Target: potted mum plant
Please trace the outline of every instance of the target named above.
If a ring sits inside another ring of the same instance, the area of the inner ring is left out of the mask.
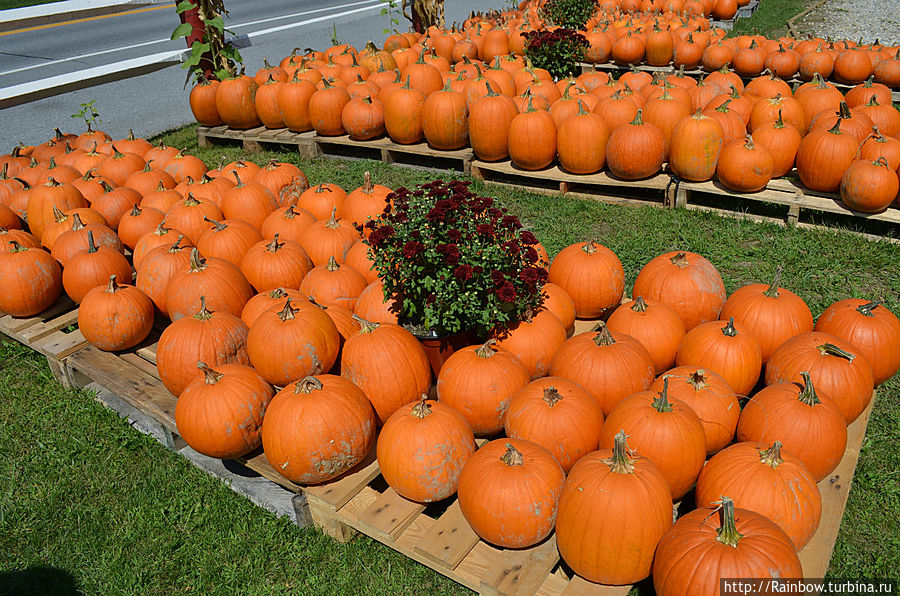
[[[469,190],[469,182],[436,180],[411,190],[403,188],[394,191],[382,216],[368,222],[370,253],[383,284],[386,298],[394,298],[399,320],[429,348],[439,349],[443,361],[454,348],[471,344],[498,329],[514,325],[542,304],[541,290],[548,271],[539,265],[538,240],[515,216],[496,206],[491,198],[477,196]]]

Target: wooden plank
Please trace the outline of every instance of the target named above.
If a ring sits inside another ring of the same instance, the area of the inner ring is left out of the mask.
[[[275,483],[294,492],[299,493],[302,491],[302,487],[289,480],[275,470],[271,465],[261,449],[258,449],[248,455],[235,459],[239,462],[262,476]]]
[[[334,510],[340,509],[380,474],[374,446],[365,459],[341,477],[325,484],[316,486],[310,486],[305,488],[310,503],[316,502],[327,506]]]
[[[664,190],[671,179],[668,175],[660,174],[647,179],[634,181],[622,180],[611,176],[605,172],[587,175],[580,175],[568,173],[557,166],[549,167],[539,171],[529,171],[516,168],[509,160],[501,162],[485,162],[478,160],[474,160],[471,165],[478,169],[482,177],[487,173],[494,173],[525,178],[546,180],[556,182],[565,182],[583,185],[597,185],[604,186],[638,188],[654,190]]]
[[[74,325],[77,321],[78,310],[76,308],[57,316],[37,323],[22,331],[20,337],[23,342],[29,345],[67,327]]]
[[[66,359],[67,364],[89,377],[139,410],[153,417],[170,430],[177,431],[174,418],[176,399],[159,381],[114,354],[101,351],[91,345],[74,353]]]
[[[596,584],[576,575],[570,581],[563,592],[563,596],[626,596],[630,591],[632,586],[609,586]]]
[[[353,525],[368,535],[383,542],[391,541],[397,538],[424,509],[424,505],[409,500],[401,496],[392,488],[389,488],[358,517],[358,524]]]
[[[79,329],[77,329],[69,333],[65,333],[58,331],[33,343],[32,347],[51,359],[61,360],[65,358],[89,345]]]
[[[455,569],[472,548],[479,542],[479,538],[462,514],[458,500],[454,500],[448,509],[436,521],[431,528],[416,545],[414,550],[423,557],[432,563],[450,569]]]
[[[538,545],[525,550],[505,550],[492,567],[481,580],[480,593],[487,596],[530,596],[536,593],[559,560],[559,555],[554,534]]]
[[[817,484],[822,498],[822,507],[823,513],[818,529],[806,546],[798,553],[805,577],[824,577],[828,568],[836,540],[839,532],[861,447],[864,440],[868,421],[875,403],[876,396],[873,392],[873,397],[866,409],[848,428],[847,446],[843,457],[834,472]]]
[[[583,333],[594,331],[597,325],[601,321],[598,319],[576,319],[574,326],[575,326],[575,330],[573,335],[577,335]]]
[[[120,354],[120,358],[121,358],[150,376],[157,379],[159,378],[158,370],[154,364],[141,357],[139,354],[127,352]]]
[[[0,318],[0,331],[20,342],[20,333],[35,324],[48,320],[74,308],[74,303],[66,295],[62,295],[53,306],[41,313],[32,317],[14,317],[10,315],[5,315]]]
[[[560,568],[556,572],[549,575],[547,577],[537,591],[535,596],[561,596],[568,584],[569,580]]]

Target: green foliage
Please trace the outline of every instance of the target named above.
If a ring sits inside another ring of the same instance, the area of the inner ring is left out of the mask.
[[[202,40],[194,40],[191,45],[191,53],[182,64],[182,68],[189,70],[188,80],[192,77],[197,81],[207,78],[206,69],[212,70],[212,78],[222,80],[233,77],[237,71],[237,65],[242,63],[242,58],[237,48],[225,40],[225,33],[234,33],[225,28],[223,16],[228,14],[224,7],[224,0],[182,0],[176,7],[176,13],[182,14],[190,10],[199,9],[199,19],[205,24],[205,31]],[[186,22],[179,25],[172,33],[171,40],[190,36],[193,30],[192,24]]]
[[[96,100],[93,99],[80,105],[81,109],[70,116],[73,118],[79,118],[83,119],[89,132],[91,129],[93,124],[98,124],[102,123],[99,112],[95,106]]]
[[[583,35],[572,29],[562,28],[551,31],[545,30],[530,31],[524,34],[526,41],[524,55],[534,66],[546,69],[556,79],[577,75],[580,70],[578,64],[584,57],[584,51],[590,45]]]
[[[587,22],[593,15],[596,8],[596,2],[593,0],[550,0],[542,7],[542,12],[545,19],[549,20],[551,24],[561,27],[582,30],[584,30]]]
[[[398,5],[397,0],[380,0],[378,1],[384,5],[381,10],[380,14],[388,17],[388,27],[384,28],[382,32],[386,35],[389,35],[398,33],[398,27],[400,22],[399,18]]]

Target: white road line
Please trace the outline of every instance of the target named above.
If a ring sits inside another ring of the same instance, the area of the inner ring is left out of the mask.
[[[67,58],[54,60],[1,72],[0,76],[3,76],[47,66],[69,62],[111,53],[115,53],[172,41],[167,38],[83,54]],[[233,29],[300,16],[341,8],[379,2],[379,0],[365,0],[361,2],[355,2],[324,8],[312,10],[233,25],[228,25],[228,29]],[[378,4],[372,6],[334,14],[264,30],[248,33],[246,37],[255,37],[296,27],[323,21],[333,18],[377,8]]]

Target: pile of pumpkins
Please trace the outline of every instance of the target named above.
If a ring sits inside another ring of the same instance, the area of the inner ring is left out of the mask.
[[[103,351],[129,350],[147,338],[155,321],[168,320],[157,344],[157,366],[161,382],[178,398],[175,415],[179,432],[191,447],[214,458],[237,458],[261,447],[275,471],[301,485],[325,483],[354,467],[374,448],[384,480],[405,499],[426,503],[457,497],[464,517],[481,538],[503,548],[528,548],[553,535],[563,559],[578,575],[602,584],[628,584],[652,575],[659,594],[714,594],[720,577],[802,576],[797,553],[815,533],[823,511],[817,484],[834,470],[846,451],[847,427],[867,408],[876,387],[900,369],[900,322],[883,304],[857,299],[840,300],[815,319],[803,299],[775,281],[744,286],[729,296],[713,263],[685,250],[659,255],[642,266],[630,300],[624,302],[624,266],[612,251],[592,241],[566,246],[550,264],[543,309],[518,324],[452,353],[442,365],[431,362],[420,341],[400,325],[356,225],[382,213],[392,191],[367,177],[351,193],[330,182],[310,187],[302,171],[291,164],[234,162],[215,170],[184,152],[130,137],[114,141],[100,131],[76,136],[59,134],[47,143],[0,156],[0,311],[19,317],[38,315],[65,291],[79,306],[78,325],[86,340]],[[697,509],[673,523],[671,507],[693,488]],[[575,334],[576,318],[599,321],[592,331]],[[476,436],[492,440],[476,450]]]
[[[510,37],[501,26],[483,33],[481,46],[472,41],[451,42],[459,33],[393,36],[410,47],[380,50],[370,43],[361,52],[345,44],[301,56],[294,54],[249,76],[197,84],[189,94],[195,119],[208,126],[288,128],[297,132],[314,130],[321,136],[345,135],[360,141],[387,136],[398,144],[426,142],[435,149],[454,150],[470,146],[478,159],[491,162],[509,159],[516,168],[537,172],[555,164],[568,173],[588,175],[604,170],[622,180],[641,180],[664,172],[693,183],[716,179],[726,189],[741,193],[763,190],[771,179],[795,173],[807,189],[838,194],[850,209],[871,214],[886,209],[900,195],[900,112],[892,104],[892,88],[870,77],[843,93],[816,69],[807,82],[794,89],[779,76],[779,65],[769,63],[774,72],[757,73],[745,84],[741,69],[731,70],[726,62],[700,81],[681,72],[655,73],[633,70],[616,79],[601,71],[588,71],[575,78],[555,81],[545,69],[531,67],[521,55],[511,52]],[[740,44],[741,37],[719,42],[721,46]],[[867,62],[870,58],[861,51],[847,50]],[[891,58],[878,64],[895,63],[900,71],[900,59]],[[385,47],[402,44],[391,37]]]

